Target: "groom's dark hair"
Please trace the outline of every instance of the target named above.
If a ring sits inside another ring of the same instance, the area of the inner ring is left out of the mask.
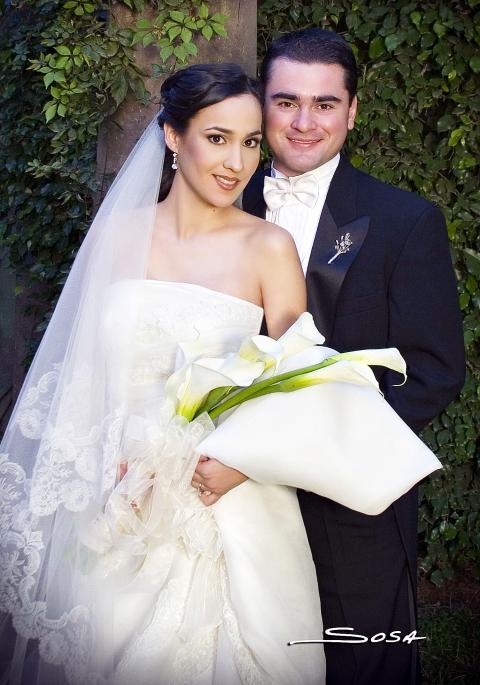
[[[328,64],[338,64],[344,69],[345,85],[351,102],[357,91],[357,65],[352,49],[343,37],[333,31],[316,28],[308,28],[283,35],[271,43],[264,58],[260,72],[260,79],[264,89],[267,86],[273,61],[280,58],[307,64],[317,63]]]

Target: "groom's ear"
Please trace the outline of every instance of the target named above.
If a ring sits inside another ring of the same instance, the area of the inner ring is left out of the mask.
[[[164,130],[165,142],[168,148],[173,152],[178,152],[179,135],[171,125],[165,122],[164,125]]]
[[[348,117],[348,130],[353,130],[357,111],[357,106],[358,102],[356,94],[352,99],[352,100],[349,106]]]

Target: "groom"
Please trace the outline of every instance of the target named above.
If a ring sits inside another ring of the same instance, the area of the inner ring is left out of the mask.
[[[265,130],[274,161],[270,170],[257,172],[244,193],[243,205],[246,210],[284,227],[293,235],[306,276],[309,309],[328,346],[341,351],[370,348],[398,347],[408,365],[408,382],[403,387],[393,387],[399,381],[389,370],[378,375],[386,400],[414,431],[418,432],[453,400],[464,383],[463,337],[455,283],[444,220],[440,211],[419,196],[389,186],[355,169],[340,152],[356,116],[356,63],[349,45],[336,33],[319,29],[307,29],[279,37],[269,48],[260,73],[265,90]],[[416,629],[416,574],[417,492],[415,488],[378,516],[368,516],[348,509],[328,499],[300,490],[298,496],[318,576],[324,628],[351,627],[354,633],[369,637],[397,630],[401,640]],[[326,643],[327,685],[402,685],[418,683],[418,641],[397,641]],[[237,484],[238,473],[212,460],[198,465],[198,476],[207,479],[209,488],[221,494]]]

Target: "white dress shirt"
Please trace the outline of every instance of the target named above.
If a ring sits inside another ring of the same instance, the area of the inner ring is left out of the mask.
[[[307,177],[313,177],[318,185],[318,194],[314,205],[310,207],[299,201],[290,202],[284,206],[272,211],[267,208],[266,219],[288,230],[295,242],[304,273],[306,272],[321,213],[323,209],[326,197],[331,181],[339,163],[340,157],[338,152],[335,157],[316,169],[299,176],[292,177],[292,181]],[[272,178],[288,178],[283,174],[275,169],[272,163]]]

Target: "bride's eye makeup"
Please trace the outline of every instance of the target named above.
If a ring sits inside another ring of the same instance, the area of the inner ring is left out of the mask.
[[[261,142],[261,137],[257,137],[259,138],[249,138],[244,141],[245,148],[246,147],[251,148],[255,148],[259,146]]]
[[[224,137],[219,134],[212,134],[208,136],[208,140],[214,144],[218,145],[224,143],[225,141]]]

